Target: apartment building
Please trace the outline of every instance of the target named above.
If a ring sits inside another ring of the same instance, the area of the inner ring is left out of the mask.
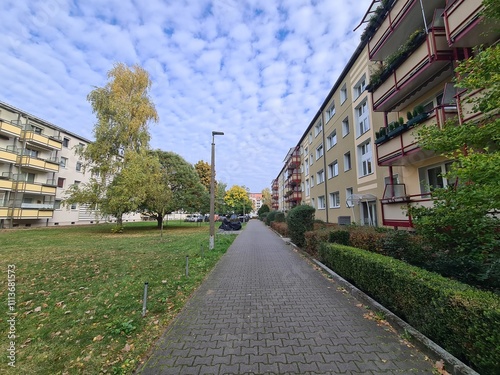
[[[432,206],[431,190],[436,187],[444,187],[453,183],[440,176],[446,171],[450,161],[430,151],[421,149],[416,140],[416,132],[424,125],[442,127],[446,121],[455,118],[461,123],[477,116],[463,100],[465,93],[457,90],[453,83],[457,62],[473,55],[473,48],[481,44],[486,46],[497,42],[500,35],[494,32],[485,33],[489,28],[488,23],[482,22],[480,13],[482,9],[481,1],[461,0],[433,0],[425,1],[398,0],[388,1],[384,5],[377,1],[373,1],[368,13],[377,14],[368,24],[366,33],[369,59],[379,66],[372,73],[369,89],[372,97],[372,108],[374,112],[383,114],[383,121],[374,125],[378,130],[375,142],[377,164],[387,169],[390,177],[383,194],[380,198],[383,225],[399,227],[412,227],[411,219],[406,212],[407,206],[418,205]]]
[[[423,2],[416,0],[373,0],[361,23],[366,26],[361,42],[299,141],[286,156],[285,165],[273,183],[273,208],[285,211],[299,204],[308,204],[316,208],[316,218],[332,223],[353,223],[378,226],[412,227],[411,217],[407,217],[407,206],[415,204],[432,205],[431,189],[449,184],[441,175],[451,162],[431,151],[421,149],[416,140],[416,131],[424,124],[443,125],[445,121],[458,116],[460,121],[467,121],[476,116],[463,102],[464,93],[458,92],[453,85],[454,69],[458,60],[470,57],[478,44],[490,45],[498,40],[498,33],[483,34],[490,27],[480,19],[481,2],[468,0],[431,0]]]
[[[103,217],[97,212],[84,205],[76,205],[66,206],[62,204],[65,197],[65,190],[70,186],[88,181],[88,177],[83,173],[82,162],[75,154],[75,148],[84,147],[91,141],[5,103],[0,102],[0,228],[28,227],[85,224],[91,224],[100,221],[114,221],[113,217]],[[124,216],[124,221],[138,221],[141,217],[136,214]]]
[[[252,208],[253,206],[252,214],[256,215],[259,209],[262,207],[263,201],[262,193],[249,193],[249,198],[252,202]]]

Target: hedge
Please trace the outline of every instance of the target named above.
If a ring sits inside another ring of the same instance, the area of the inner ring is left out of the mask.
[[[313,229],[315,208],[308,205],[299,205],[290,210],[287,216],[287,222],[289,234],[292,242],[301,248],[304,245],[305,241],[304,233]]]
[[[351,247],[335,244],[323,243],[320,248],[320,257],[327,266],[368,294],[448,351],[484,375],[500,374],[500,296],[489,292],[479,290],[467,285],[419,268],[393,258]]]

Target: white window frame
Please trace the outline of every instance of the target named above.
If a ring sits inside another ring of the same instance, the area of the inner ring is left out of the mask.
[[[306,197],[310,196],[310,183],[309,179],[306,179],[305,184],[305,191]]]
[[[371,144],[369,139],[368,141],[364,142],[358,146],[359,164],[359,172],[361,178],[368,175],[373,174],[374,170],[373,161],[373,153]]]
[[[338,176],[339,172],[338,167],[338,160],[335,160],[335,161],[328,165],[328,179]]]
[[[349,207],[353,207],[353,206],[352,202],[350,205],[347,201],[348,198],[354,194],[353,189],[352,187],[348,187],[350,188],[346,188],[346,207],[351,208]]]
[[[340,101],[341,105],[346,101],[348,97],[347,86],[345,82],[340,91]]]
[[[361,96],[365,90],[366,88],[366,77],[364,74],[361,79],[358,81],[354,87],[354,100],[355,100]]]
[[[337,139],[337,135],[336,128],[327,138],[327,143],[328,149],[330,149],[336,145],[338,140]]]
[[[335,114],[336,113],[335,102],[333,102],[328,108],[326,113],[327,117],[326,121],[329,121]]]
[[[323,169],[317,172],[317,177],[316,175],[317,179],[317,184],[323,183],[325,179],[324,176],[324,171]]]
[[[329,194],[329,208],[340,208],[340,195],[338,191],[337,191]]]
[[[364,134],[368,131],[370,130],[369,113],[367,100],[366,99],[355,108],[357,128],[357,133],[358,137]]]
[[[321,133],[323,129],[323,125],[321,119],[315,126],[315,130],[314,128],[315,133],[315,137],[317,137],[320,133],[321,135]]]
[[[344,172],[348,171],[352,169],[352,163],[350,151],[344,154]]]
[[[350,133],[350,130],[349,119],[347,116],[342,122],[342,136],[345,137]]]
[[[60,167],[65,168],[67,167],[68,158],[64,157],[61,157],[60,162]]]
[[[316,149],[316,160],[320,159],[324,154],[324,148],[322,143],[321,145],[319,145]]]
[[[322,196],[318,196],[317,207],[319,209],[324,209],[326,208],[325,201],[325,197],[324,195]]]

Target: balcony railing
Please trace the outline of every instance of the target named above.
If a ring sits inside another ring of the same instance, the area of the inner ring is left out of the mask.
[[[298,155],[293,155],[288,159],[287,164],[287,169],[292,170],[298,168],[300,165],[300,156]]]
[[[490,26],[487,21],[481,20],[481,12],[484,8],[482,1],[460,0],[450,1],[444,11],[444,18],[445,20],[447,40],[450,46],[457,47],[470,47],[491,42],[490,38],[495,38],[496,32],[485,33],[488,29],[491,30]]]
[[[59,164],[56,159],[43,159],[29,156],[25,155],[20,155],[22,156],[18,156],[16,163],[23,167],[42,171],[51,172],[59,172]]]
[[[445,105],[441,105],[434,108],[428,115],[426,119],[413,127],[404,127],[395,135],[391,138],[389,133],[386,140],[380,143],[378,138],[376,143],[377,153],[377,161],[379,166],[400,165],[406,165],[415,162],[424,160],[435,155],[434,151],[425,150],[421,149],[417,141],[417,131],[422,125],[433,124],[441,128],[446,121],[457,116],[457,110],[456,106]]]
[[[7,217],[15,219],[37,219],[52,218],[53,214],[53,205],[52,208],[40,208],[42,209],[34,208],[10,208],[7,213]]]
[[[299,173],[293,173],[291,174],[290,174],[287,180],[286,185],[288,187],[292,187],[297,185],[300,184],[301,180],[301,174]]]
[[[21,139],[31,144],[48,149],[62,150],[62,140],[57,136],[50,136],[43,134],[37,133],[32,130],[23,130]]]
[[[9,191],[13,189],[13,181],[9,179],[1,178],[0,176],[0,190],[5,190]]]
[[[414,50],[405,54],[399,59],[393,63],[394,69],[390,66],[384,68],[381,74],[380,81],[374,83],[370,82],[370,90],[373,94],[373,106],[375,111],[392,111],[402,109],[409,98],[418,90],[420,96],[432,89],[442,81],[443,77],[452,76],[453,72],[451,67],[452,53],[447,44],[444,29],[440,28],[435,28],[428,34],[424,34],[424,42],[416,46]]]
[[[44,195],[55,195],[56,193],[56,187],[54,186],[46,186],[45,184],[37,183],[23,182],[25,181],[20,181],[15,184],[16,185],[16,189],[21,192],[41,194]]]
[[[4,120],[0,120],[0,134],[3,134],[9,136],[20,137],[22,131],[22,127],[17,124],[18,123],[12,122],[8,122]]]
[[[382,215],[383,225],[398,227],[413,227],[412,219],[408,212],[408,207],[417,206],[433,207],[433,200],[430,194],[431,193],[407,195],[405,184],[386,184],[383,197],[381,200]]]
[[[8,146],[5,148],[0,148],[0,160],[9,163],[15,163],[17,159],[18,151],[19,150],[14,147],[16,146]]]

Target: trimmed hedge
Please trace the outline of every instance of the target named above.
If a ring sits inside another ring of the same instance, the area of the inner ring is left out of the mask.
[[[315,208],[308,205],[299,205],[290,210],[287,216],[287,221],[288,229],[290,236],[292,242],[301,248],[305,244],[305,240],[304,233],[313,229],[314,218]]]
[[[274,221],[272,222],[271,223],[271,228],[277,232],[281,235],[285,237],[289,236],[288,235],[288,229],[287,224],[283,222]]]
[[[266,225],[270,226],[272,221],[274,221],[276,216],[278,212],[276,211],[270,211],[267,215],[265,221]]]
[[[492,293],[479,290],[462,283],[448,279],[392,258],[363,250],[336,244],[323,243],[320,248],[320,257],[327,266],[368,294],[448,351],[484,375],[500,374],[500,297]]]
[[[317,230],[305,232],[304,236],[305,238],[305,243],[304,250],[313,257],[317,257],[319,252],[319,248],[321,243],[329,241],[328,240],[331,232],[327,229],[320,229],[322,230]]]

